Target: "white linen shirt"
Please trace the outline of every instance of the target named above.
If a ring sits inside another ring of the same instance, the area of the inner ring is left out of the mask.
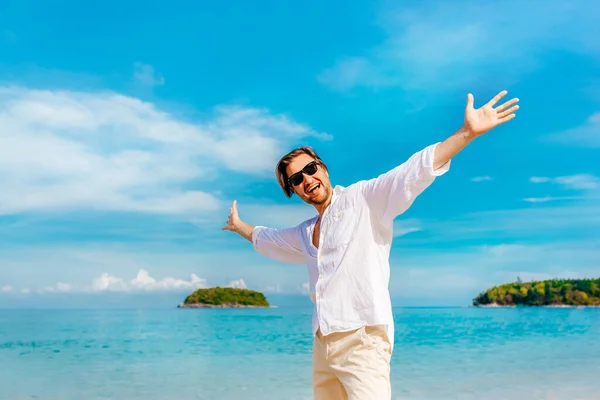
[[[282,262],[307,265],[310,295],[314,305],[312,324],[313,336],[319,328],[323,335],[357,329],[363,326],[384,325],[389,339],[393,347],[394,325],[389,288],[390,267],[389,258],[393,234],[393,219],[409,208],[417,196],[425,190],[437,176],[444,174],[450,168],[450,161],[437,170],[433,169],[434,152],[437,142],[414,154],[404,163],[373,179],[360,181],[347,187],[338,186],[334,188],[331,202],[322,217],[318,250],[312,243],[312,235],[318,215],[292,228],[276,229],[257,225],[252,232],[253,245],[259,253]]]

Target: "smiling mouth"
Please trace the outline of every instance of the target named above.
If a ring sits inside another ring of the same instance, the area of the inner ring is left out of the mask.
[[[306,192],[309,194],[310,194],[319,188],[321,185],[317,183],[317,184],[314,185],[309,188]]]

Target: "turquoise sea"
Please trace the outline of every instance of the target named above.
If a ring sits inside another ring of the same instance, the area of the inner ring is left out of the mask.
[[[94,309],[0,310],[0,400],[39,399],[142,399],[146,400],[189,399],[259,399],[288,400],[312,398],[311,383],[311,363],[310,304],[286,305],[271,309],[237,309],[231,310],[159,308],[113,309]],[[486,309],[464,308],[395,308],[396,346],[392,363],[393,398],[417,400],[482,399],[548,399],[580,400],[600,399],[600,309]]]

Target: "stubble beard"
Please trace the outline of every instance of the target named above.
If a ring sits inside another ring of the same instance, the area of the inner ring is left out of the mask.
[[[331,188],[330,186],[325,187],[321,182],[321,186],[323,190],[323,196],[313,199],[308,197],[305,201],[309,204],[318,206],[323,204],[327,202],[330,196]]]

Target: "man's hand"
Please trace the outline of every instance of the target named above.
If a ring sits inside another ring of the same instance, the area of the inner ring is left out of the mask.
[[[237,202],[238,201],[234,200],[230,209],[230,213],[225,226],[221,229],[223,230],[227,230],[231,231],[236,232],[241,221],[237,210]]]
[[[516,103],[520,100],[517,98],[512,99],[495,108],[494,107],[507,93],[507,91],[502,91],[481,108],[475,109],[473,105],[474,101],[472,94],[468,94],[467,103],[464,119],[464,125],[452,135],[437,146],[434,155],[433,169],[437,169],[443,166],[468,145],[471,141],[487,132],[491,129],[514,118],[514,112],[520,107]]]
[[[221,230],[228,230],[239,234],[248,240],[252,242],[252,232],[254,227],[242,221],[239,217],[237,209],[237,202],[238,201],[234,200],[230,209],[230,213],[225,226]]]
[[[518,110],[519,106],[515,105],[520,99],[514,98],[509,101],[502,104],[495,108],[494,107],[507,93],[506,89],[498,94],[482,107],[477,109],[474,108],[474,99],[473,95],[469,93],[467,99],[467,105],[465,110],[464,125],[465,130],[471,139],[475,138],[487,132],[491,129],[512,119],[515,117],[514,112]]]

